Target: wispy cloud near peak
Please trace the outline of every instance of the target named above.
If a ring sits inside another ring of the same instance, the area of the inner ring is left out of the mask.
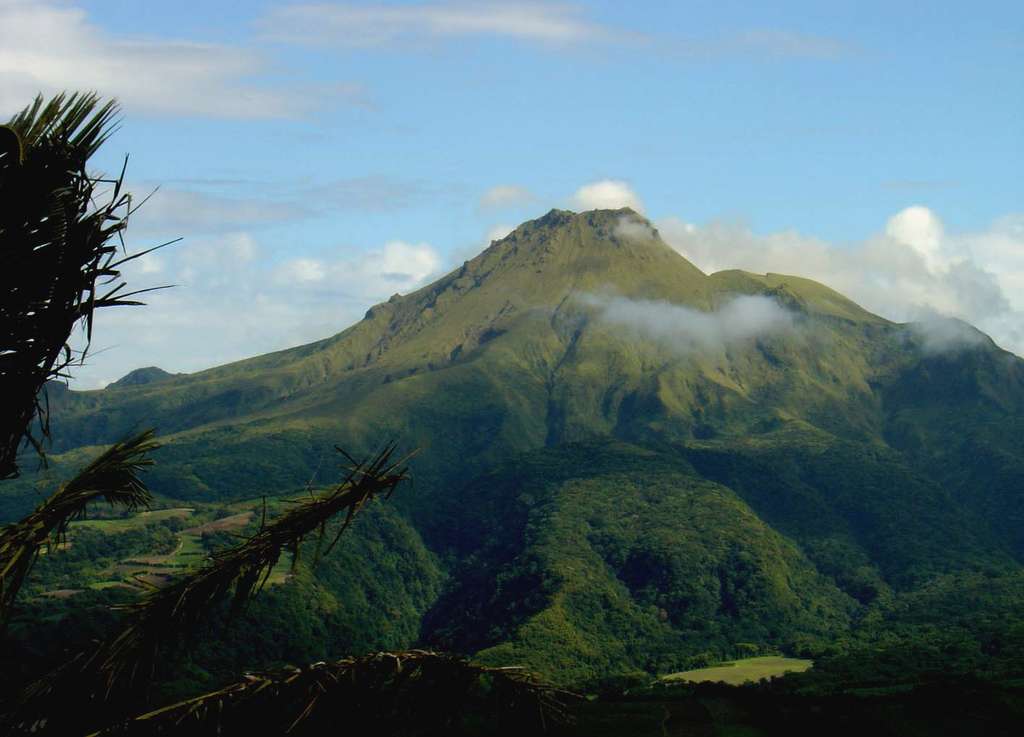
[[[605,179],[587,184],[579,188],[574,194],[571,199],[572,206],[581,210],[630,208],[642,214],[645,210],[643,203],[627,182],[621,180]]]

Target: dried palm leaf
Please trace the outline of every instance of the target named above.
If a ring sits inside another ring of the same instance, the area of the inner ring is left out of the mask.
[[[134,717],[97,732],[93,737],[156,735],[245,735],[260,734],[319,735],[339,732],[414,735],[460,735],[477,729],[484,734],[542,734],[549,724],[567,721],[566,701],[574,695],[542,683],[520,668],[497,668],[475,665],[460,657],[421,650],[385,652],[269,672],[251,673],[224,688]]]

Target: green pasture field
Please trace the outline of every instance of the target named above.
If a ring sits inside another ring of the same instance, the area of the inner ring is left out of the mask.
[[[739,685],[780,676],[792,672],[804,672],[812,667],[813,661],[805,659],[791,658],[780,656],[762,656],[736,660],[705,668],[675,673],[663,677],[664,682],[683,681],[698,683],[703,682],[722,682],[732,685]]]

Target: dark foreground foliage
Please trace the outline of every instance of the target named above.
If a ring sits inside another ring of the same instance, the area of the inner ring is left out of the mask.
[[[577,704],[573,711],[575,723],[560,726],[552,733],[561,737],[678,737],[697,735],[743,735],[747,737],[792,737],[796,735],[828,735],[832,737],[861,737],[868,735],[883,737],[1008,737],[1018,734],[1024,715],[1024,687],[1019,683],[1003,684],[960,678],[890,689],[850,688],[837,693],[795,692],[786,684],[790,677],[772,683],[746,687],[706,684],[656,689]]]
[[[303,668],[286,668],[271,672],[248,674],[241,680],[216,691],[141,715],[99,732],[103,735],[231,735],[272,734],[317,735],[335,733],[340,725],[353,732],[386,735],[453,735],[485,732],[505,734],[540,734],[552,723],[566,720],[564,700],[569,695],[542,684],[520,668],[483,668],[456,656],[416,650],[346,658],[330,663],[315,663]]]
[[[45,103],[42,96],[0,128],[0,253],[5,267],[0,271],[0,392],[6,407],[0,418],[0,479],[18,475],[17,453],[23,438],[42,452],[42,442],[49,433],[44,384],[48,380],[66,376],[66,370],[85,356],[75,356],[68,342],[74,327],[80,323],[85,327],[86,346],[91,339],[94,313],[98,308],[141,304],[132,298],[141,292],[126,292],[119,268],[126,262],[144,254],[118,255],[118,242],[132,207],[131,195],[122,191],[123,172],[115,181],[87,172],[87,161],[112,133],[119,107],[112,101],[101,104],[97,95],[79,94],[57,95]],[[33,418],[38,420],[39,433],[29,431]]]

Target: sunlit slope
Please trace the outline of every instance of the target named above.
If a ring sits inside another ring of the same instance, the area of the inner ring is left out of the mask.
[[[896,329],[811,281],[728,272],[707,277],[667,246],[647,227],[622,232],[622,223],[641,223],[631,211],[599,211],[579,214],[556,211],[524,225],[443,279],[414,293],[373,307],[362,321],[331,339],[201,372],[96,392],[60,392],[54,420],[56,451],[107,442],[140,424],[155,423],[171,444],[262,448],[281,432],[312,449],[323,439],[360,447],[388,431],[417,447],[458,446],[484,434],[503,452],[611,432],[666,432],[685,437],[697,426],[742,425],[777,416],[809,414],[825,422],[835,417],[866,433],[874,426],[875,402],[868,385],[874,377],[877,353],[891,350]],[[579,297],[599,292],[708,310],[738,294],[767,294],[794,310],[803,328],[786,338],[750,341],[713,355],[687,356],[662,343],[646,341],[594,319]],[[192,486],[195,493],[249,494],[249,488],[233,489],[221,472],[228,454],[218,453],[218,472],[204,480],[204,452],[187,451],[197,472]],[[271,486],[299,481],[274,458],[264,477]],[[450,457],[468,460],[461,447]],[[260,464],[261,452],[246,460]]]

